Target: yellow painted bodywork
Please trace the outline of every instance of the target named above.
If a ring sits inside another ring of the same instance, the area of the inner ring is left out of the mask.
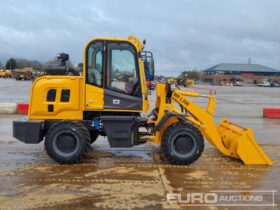
[[[272,165],[273,163],[264,152],[261,148],[256,142],[254,137],[253,130],[250,128],[246,129],[239,126],[225,119],[218,125],[217,129],[223,143],[227,149],[231,152],[230,155],[231,156],[241,159],[245,164],[265,164]]]
[[[104,109],[104,88],[86,84],[85,74],[86,76],[86,65],[83,65],[83,76],[42,76],[35,80],[32,86],[30,97],[30,103],[28,115],[28,119],[33,120],[51,120],[55,119],[60,120],[62,119],[67,120],[83,120],[83,111],[99,111],[122,112],[145,112],[149,110],[148,93],[146,85],[144,65],[142,59],[138,58],[139,71],[143,102],[141,110],[122,110]],[[84,52],[84,63],[86,63],[86,49],[88,45],[97,40],[103,40],[123,42],[130,42],[136,49],[138,54],[145,47],[135,36],[129,36],[128,38],[106,37],[95,38],[91,40],[85,45]],[[70,102],[60,102],[61,89],[70,89],[71,93]],[[57,88],[57,94],[55,102],[47,102],[47,95],[48,89]],[[54,107],[54,112],[48,112],[48,105],[53,103]]]
[[[30,97],[31,101],[28,114],[28,119],[33,120],[52,119],[79,120],[83,120],[84,100],[84,96],[83,91],[84,87],[83,82],[83,77],[77,76],[44,76],[36,79],[33,83]],[[62,89],[69,89],[71,94],[69,102],[60,102],[61,95]],[[52,102],[47,102],[47,94],[50,89],[56,89],[56,100]],[[54,112],[49,112],[47,111],[50,104],[54,104]]]
[[[99,87],[94,86],[86,84],[85,87],[85,93],[86,97],[85,104],[85,110],[103,110],[104,106],[104,89]]]
[[[216,100],[215,94],[201,95],[199,93],[190,91],[174,89],[172,95],[171,102],[166,104],[166,95],[165,84],[157,84],[156,91],[156,108],[158,108],[158,118],[154,125],[157,125],[164,116],[167,111],[182,114],[184,114],[175,107],[176,103],[182,106],[187,110],[188,114],[185,118],[188,121],[194,124],[200,131],[205,138],[221,152],[225,155],[242,160],[246,164],[263,164],[272,165],[273,163],[256,142],[251,128],[246,129],[228,121],[226,119],[221,122],[220,125],[216,126],[214,120],[214,115]],[[155,132],[155,136],[151,138],[154,143],[159,144],[161,143],[162,136],[168,126],[177,121],[176,117],[172,117],[166,122],[161,130]],[[189,97],[203,97],[208,99],[208,105],[206,109],[201,108],[199,105],[191,101]]]

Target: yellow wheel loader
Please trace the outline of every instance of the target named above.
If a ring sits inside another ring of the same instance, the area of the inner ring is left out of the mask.
[[[207,95],[200,95],[199,93],[173,88],[167,83],[156,83],[156,100],[155,107],[146,118],[141,117],[141,113],[148,112],[149,108],[148,91],[146,85],[146,79],[152,80],[154,73],[154,60],[151,52],[144,51],[144,44],[134,37],[130,36],[126,38],[96,38],[89,41],[84,48],[83,76],[48,75],[37,78],[33,83],[30,96],[30,103],[27,121],[13,121],[13,136],[23,142],[30,144],[37,144],[44,140],[45,148],[48,155],[57,162],[64,164],[76,163],[83,159],[92,143],[97,139],[99,135],[107,137],[111,147],[132,147],[149,141],[161,146],[162,154],[169,163],[182,165],[189,164],[197,160],[204,150],[204,138],[208,141],[226,156],[239,159],[246,164],[273,164],[260,147],[255,141],[252,129],[246,129],[232,123],[225,119],[217,127],[214,122],[214,112],[216,100],[214,92]],[[194,97],[203,97],[208,99],[208,107],[204,109],[190,99]]]

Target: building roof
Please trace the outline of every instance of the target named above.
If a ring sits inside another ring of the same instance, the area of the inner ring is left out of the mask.
[[[227,63],[223,63],[209,68],[203,71],[231,71],[248,72],[267,72],[280,73],[280,71],[272,68],[257,64],[237,64]]]

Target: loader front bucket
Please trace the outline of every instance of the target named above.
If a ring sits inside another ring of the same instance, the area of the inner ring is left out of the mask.
[[[273,163],[269,158],[264,152],[261,147],[257,144],[254,137],[253,130],[250,128],[246,129],[228,121],[228,120],[224,119],[217,128],[218,132],[220,135],[223,143],[225,147],[229,150],[230,154],[230,156],[241,159],[245,164],[260,164],[273,165]]]

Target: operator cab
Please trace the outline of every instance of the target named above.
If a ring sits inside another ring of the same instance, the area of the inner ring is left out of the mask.
[[[143,109],[143,100],[146,90],[145,81],[141,81],[141,78],[153,79],[154,71],[154,65],[152,53],[143,51],[139,53],[134,45],[130,42],[126,41],[100,40],[96,39],[87,45],[86,52],[85,70],[86,90],[86,110],[95,110],[102,107],[106,110],[110,111],[112,110],[137,111],[141,112]],[[99,103],[97,101],[104,102],[104,104]]]

